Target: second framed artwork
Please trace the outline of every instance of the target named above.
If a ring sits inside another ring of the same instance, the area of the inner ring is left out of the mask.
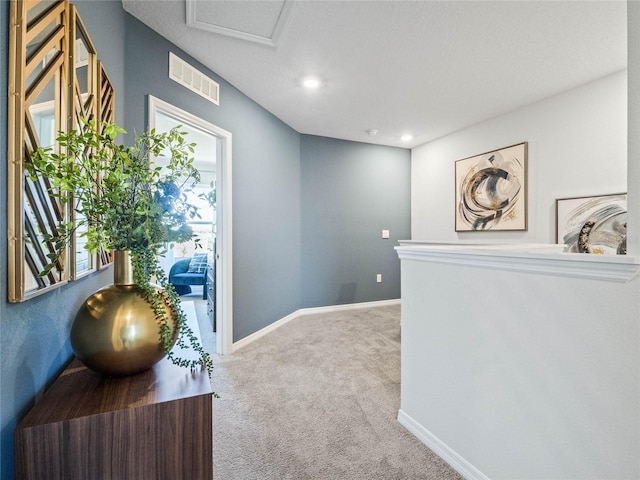
[[[471,231],[527,231],[527,165],[528,143],[521,143],[464,159],[455,162],[455,232]]]
[[[618,194],[600,195],[585,197],[562,198],[556,200],[556,243],[565,244],[567,252],[603,254],[626,254],[627,218],[627,193]]]

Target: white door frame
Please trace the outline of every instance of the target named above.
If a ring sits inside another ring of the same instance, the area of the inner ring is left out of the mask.
[[[233,307],[232,282],[232,134],[227,131],[192,114],[148,94],[148,124],[150,129],[155,127],[155,113],[159,111],[183,123],[191,124],[212,134],[219,138],[221,155],[218,162],[219,172],[216,183],[217,199],[216,211],[218,228],[218,235],[215,242],[216,274],[215,282],[216,294],[216,353],[223,354],[231,353],[233,342]]]

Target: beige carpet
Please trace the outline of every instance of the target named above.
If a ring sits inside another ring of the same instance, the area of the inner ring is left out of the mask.
[[[215,357],[213,388],[222,397],[214,402],[214,477],[222,480],[389,479],[458,479],[462,478],[400,425],[396,420],[400,399],[400,306],[351,310],[338,313],[310,315],[296,319],[231,355]]]

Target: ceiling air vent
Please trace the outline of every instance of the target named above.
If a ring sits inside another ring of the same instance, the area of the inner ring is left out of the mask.
[[[174,54],[169,51],[169,78],[184,86],[215,104],[219,106],[219,84],[208,77]]]

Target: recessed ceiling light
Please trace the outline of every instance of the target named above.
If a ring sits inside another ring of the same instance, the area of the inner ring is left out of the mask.
[[[405,134],[401,136],[401,140],[404,141],[408,141],[413,139],[413,135],[409,134]]]
[[[318,88],[321,84],[320,80],[316,77],[307,77],[303,79],[303,84],[306,88],[313,89]]]

